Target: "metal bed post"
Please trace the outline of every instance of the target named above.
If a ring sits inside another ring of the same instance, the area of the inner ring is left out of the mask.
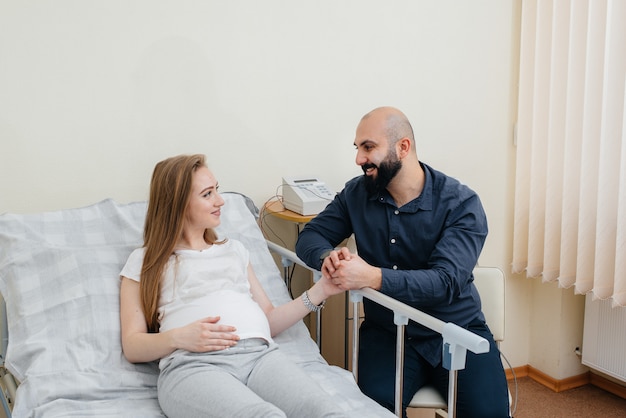
[[[316,340],[318,347],[321,351],[322,337],[322,320],[321,316],[322,314],[322,310],[318,310],[316,313]],[[320,280],[322,276],[320,271],[314,271],[313,274],[313,281],[316,282]]]
[[[395,391],[395,408],[394,412],[398,417],[402,417],[403,403],[402,405],[403,397],[403,381],[404,359],[404,338],[405,328],[408,323],[408,317],[400,314],[394,311],[394,323],[397,327],[396,344],[396,368]]]
[[[353,303],[353,327],[352,332],[353,336],[352,351],[352,370],[354,378],[358,383],[358,352],[359,330],[359,326],[358,322],[354,319],[358,317],[359,311],[359,303],[363,301],[363,296],[359,293],[353,291],[349,291],[350,299]]]
[[[427,314],[372,289],[365,288],[355,291],[351,291],[351,299],[354,303],[353,309],[358,310],[358,303],[365,297],[394,311],[394,323],[397,327],[397,334],[395,398],[395,412],[396,416],[402,416],[402,406],[404,351],[404,331],[409,319],[418,323],[440,334],[443,339],[442,364],[449,372],[448,405],[448,417],[455,417],[457,371],[465,368],[466,353],[468,349],[477,354],[489,352],[489,344],[487,340],[452,323],[446,323]],[[353,346],[353,368],[356,372],[358,365],[358,357],[354,355],[358,350],[358,332],[353,332],[354,337]]]
[[[404,355],[404,335],[405,327],[408,323],[408,317],[394,312],[394,323],[397,327],[396,350],[396,369],[395,392],[395,408],[394,412],[398,417],[402,417],[403,377]],[[358,382],[358,351],[359,329],[357,321],[353,322],[353,334],[352,355],[353,361],[352,365],[354,378]],[[350,291],[350,299],[353,303],[353,318],[358,318],[359,304],[363,299],[362,293]]]

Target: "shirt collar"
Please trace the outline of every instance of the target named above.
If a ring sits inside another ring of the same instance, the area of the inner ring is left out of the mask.
[[[427,211],[432,209],[433,184],[434,184],[432,173],[429,166],[420,162],[424,173],[425,180],[423,190],[419,196],[406,204],[399,209],[401,212],[414,213],[419,210],[423,210]],[[392,206],[396,206],[394,200],[386,189],[381,192],[369,196],[369,200],[375,200],[381,203],[385,203]]]

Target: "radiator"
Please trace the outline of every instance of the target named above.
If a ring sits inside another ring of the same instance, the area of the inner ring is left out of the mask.
[[[618,307],[612,308],[610,300],[593,300],[590,294],[586,295],[583,338],[582,363],[595,370],[613,377],[626,383],[626,308]]]

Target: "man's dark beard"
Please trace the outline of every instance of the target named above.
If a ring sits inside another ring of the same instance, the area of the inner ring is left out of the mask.
[[[370,168],[377,168],[377,173],[376,177],[365,175],[365,187],[369,195],[377,194],[384,190],[399,171],[402,165],[401,161],[396,158],[391,158],[387,157],[379,166],[372,164],[365,164],[361,167],[365,173]]]

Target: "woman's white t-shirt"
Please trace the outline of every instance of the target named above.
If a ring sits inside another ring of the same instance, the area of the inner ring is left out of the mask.
[[[215,244],[203,251],[191,250],[177,250],[170,258],[165,268],[158,308],[160,332],[183,326],[200,319],[212,316],[221,316],[219,323],[236,327],[235,333],[242,339],[251,338],[262,338],[270,342],[272,341],[270,329],[266,315],[252,297],[247,272],[249,261],[249,252],[240,241],[229,240],[222,244]],[[132,252],[120,275],[139,282],[144,255],[144,248],[138,248]]]

